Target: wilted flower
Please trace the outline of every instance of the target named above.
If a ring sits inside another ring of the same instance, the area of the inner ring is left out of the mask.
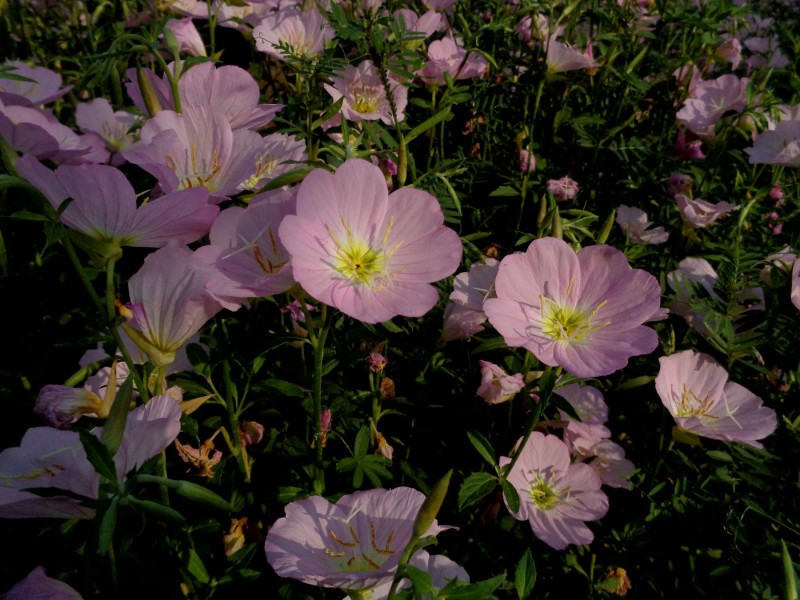
[[[675,156],[678,160],[701,159],[705,158],[702,148],[703,140],[682,128],[678,132],[674,143],[673,144],[673,149]]]
[[[667,185],[669,193],[674,196],[678,194],[685,194],[692,190],[693,180],[691,176],[681,173],[675,173],[668,178]]]
[[[384,356],[377,352],[373,352],[367,357],[367,361],[370,371],[374,373],[379,373],[383,371],[388,364],[388,360]]]
[[[422,316],[436,304],[439,295],[430,283],[452,274],[459,264],[462,250],[457,233],[443,225],[443,216],[438,201],[426,192],[405,186],[389,195],[380,169],[364,160],[352,159],[342,164],[334,175],[323,169],[313,170],[298,187],[297,215],[287,215],[279,226],[279,237],[291,256],[294,279],[314,298],[338,309],[352,317],[368,323],[382,322],[398,315],[413,317]]]
[[[230,557],[245,546],[245,535],[244,531],[248,521],[246,516],[241,518],[232,518],[230,528],[228,532],[224,534],[223,538],[225,555]]]
[[[707,354],[687,350],[660,358],[660,369],[655,381],[657,393],[680,427],[703,437],[731,442],[739,442],[758,448],[763,447],[759,440],[771,434],[778,425],[775,411],[764,406],[761,399],[739,384],[729,381],[727,371]]]
[[[195,470],[196,474],[200,477],[210,478],[214,476],[214,466],[222,459],[222,453],[214,448],[213,438],[203,441],[199,448],[195,448],[188,444],[182,444],[177,440],[175,440],[175,446],[182,461],[190,464]]]
[[[509,375],[497,365],[480,359],[479,364],[481,368],[481,384],[476,392],[478,396],[482,397],[488,404],[498,404],[510,400],[520,391],[524,388],[525,384],[524,379],[521,373]]]
[[[394,381],[388,377],[382,377],[379,386],[379,388],[382,399],[387,400],[393,399],[396,395],[396,390]]]
[[[631,268],[622,252],[606,245],[585,247],[577,253],[565,242],[554,238],[533,240],[526,253],[509,255],[501,262],[495,285],[497,297],[486,300],[484,309],[491,323],[510,347],[526,347],[544,364],[562,367],[577,377],[594,377],[609,374],[624,367],[631,357],[652,352],[658,344],[657,333],[642,324],[653,318],[660,309],[661,290],[657,280],[645,271]]]
[[[238,432],[242,445],[246,447],[257,444],[263,439],[265,429],[263,425],[255,421],[243,421],[239,423]]]
[[[536,536],[555,549],[560,550],[571,544],[589,544],[593,539],[593,534],[584,522],[604,517],[608,509],[608,499],[601,489],[601,479],[589,465],[582,463],[571,463],[568,448],[557,436],[533,432],[524,447],[516,449],[521,455],[506,478],[518,492],[520,500],[520,511],[512,514],[517,520],[528,520]],[[510,464],[511,458],[501,457],[500,467]]]
[[[536,167],[536,162],[534,153],[530,149],[520,148],[518,153],[520,170],[522,173],[531,172],[535,171]]]
[[[388,443],[386,439],[381,433],[376,431],[375,433],[376,443],[377,447],[375,453],[380,456],[386,459],[391,461],[393,458],[394,448]]]
[[[390,490],[374,489],[346,495],[333,504],[321,497],[315,496],[293,502],[285,507],[286,516],[278,520],[268,532],[265,547],[268,562],[280,577],[290,577],[313,585],[350,590],[367,590],[387,582],[393,578],[403,550],[411,538],[415,518],[425,499],[423,494],[411,488],[401,487]],[[425,535],[437,535],[442,529],[435,520]]]

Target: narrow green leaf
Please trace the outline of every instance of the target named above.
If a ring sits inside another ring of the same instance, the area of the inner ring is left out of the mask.
[[[520,195],[520,191],[510,186],[504,186],[499,187],[491,192],[489,195],[491,197],[517,197]]]
[[[786,600],[798,600],[798,588],[800,588],[800,581],[788,551],[788,548],[784,540],[781,540],[781,555],[784,574],[785,596]]]
[[[520,509],[520,501],[518,493],[512,484],[505,479],[501,479],[501,485],[505,499],[508,505],[509,511],[513,513],[518,513]]]
[[[497,478],[490,474],[482,472],[470,474],[463,482],[458,493],[458,506],[460,510],[472,504],[493,491],[497,484]]]
[[[103,514],[100,524],[98,534],[98,544],[97,551],[99,555],[103,556],[108,553],[113,541],[113,535],[116,525],[117,519],[118,497],[113,497],[108,507]]]
[[[530,548],[527,548],[517,565],[515,573],[515,586],[519,600],[524,600],[529,597],[535,585],[537,574],[535,565]]]
[[[188,555],[188,560],[187,569],[192,576],[199,582],[202,584],[207,584],[210,580],[208,572],[202,560],[195,550],[190,548]]]
[[[439,596],[441,598],[446,598],[449,600],[485,600],[488,598],[492,598],[491,593],[499,587],[505,582],[505,575],[500,574],[491,579],[479,582],[466,584],[462,582],[454,582],[443,589]]]
[[[473,446],[478,452],[492,467],[497,468],[496,454],[490,442],[480,433],[476,431],[468,431],[467,434],[469,440]]]
[[[439,123],[450,117],[451,113],[449,107],[447,107],[412,129],[409,133],[405,135],[405,139],[406,143],[409,143],[417,137],[432,128]]]
[[[129,504],[133,507],[164,520],[181,524],[185,523],[185,518],[177,511],[169,507],[153,501],[139,499],[132,496],[125,497],[125,502]]]
[[[117,482],[116,467],[109,449],[96,437],[91,433],[85,430],[79,430],[80,440],[86,453],[88,459],[99,475],[104,478],[112,482]]]
[[[127,416],[132,397],[133,377],[127,377],[118,390],[102,432],[102,442],[108,449],[109,453],[113,456],[118,450],[123,438],[125,429]]]

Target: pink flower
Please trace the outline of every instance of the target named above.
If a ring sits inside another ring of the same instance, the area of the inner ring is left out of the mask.
[[[428,48],[428,60],[423,68],[417,73],[426,83],[436,85],[445,85],[445,72],[454,80],[460,80],[483,77],[488,71],[488,62],[482,55],[472,52],[467,52],[463,47],[459,46],[452,37],[447,37],[431,42]]]
[[[524,388],[525,384],[522,374],[518,373],[513,375],[509,375],[498,366],[492,363],[481,360],[479,364],[481,368],[481,384],[476,392],[478,396],[482,397],[489,404],[498,404],[510,400],[520,391]]]
[[[423,571],[431,576],[433,585],[440,590],[453,580],[469,582],[470,578],[465,569],[444,555],[430,555],[426,550],[422,549],[414,554],[409,561],[410,565]],[[387,582],[372,589],[370,600],[386,600],[391,587],[391,582]],[[411,581],[405,577],[398,586],[397,591],[411,588]]]
[[[69,585],[56,579],[47,576],[43,567],[38,566],[7,592],[1,596],[5,600],[83,600],[81,595]]]
[[[125,111],[114,111],[109,102],[103,98],[97,98],[91,102],[77,104],[75,117],[76,123],[82,131],[97,134],[106,142],[106,146],[110,151],[115,152],[127,149],[133,142],[133,136],[127,132],[140,121],[140,117]]]
[[[624,205],[620,205],[617,210],[616,217],[616,221],[632,242],[638,243],[659,244],[666,242],[670,234],[661,226],[648,230],[652,222],[647,220],[647,214],[640,209]]]
[[[130,337],[150,358],[158,366],[167,366],[175,360],[175,353],[211,318],[223,307],[207,289],[219,275],[201,263],[191,250],[177,242],[170,242],[167,246],[149,255],[140,270],[131,277],[128,282],[131,309],[134,316],[132,323],[123,326]]]
[[[750,164],[773,164],[791,167],[800,167],[800,120],[788,120],[778,122],[772,130],[762,132],[752,147],[743,149],[748,154]]]
[[[285,516],[277,521],[268,532],[265,547],[268,562],[280,577],[290,577],[312,585],[349,590],[367,590],[388,582],[393,578],[403,550],[411,538],[414,520],[425,498],[423,494],[411,488],[401,487],[390,490],[376,489],[345,495],[333,504],[318,495],[294,502],[285,507]],[[425,535],[437,535],[442,529],[435,520]]]
[[[279,47],[283,45],[289,48],[290,53],[303,58],[315,56],[324,51],[324,44],[334,38],[335,34],[323,15],[312,5],[311,9],[302,11],[290,8],[281,10],[266,16],[253,30],[253,36],[257,50],[271,55],[281,61],[287,61],[287,55]]]
[[[254,174],[239,187],[243,189],[256,191],[278,177],[303,165],[299,164],[307,160],[306,143],[302,140],[295,140],[291,135],[275,133],[262,137],[262,148],[256,153],[256,169]]]
[[[71,90],[73,86],[61,87],[62,79],[59,74],[47,68],[36,66],[30,66],[21,61],[5,59],[3,67],[12,67],[10,74],[23,77],[33,81],[20,81],[8,78],[0,78],[0,101],[6,105],[38,106],[49,103],[63,96]]]
[[[800,311],[800,261],[796,260],[792,268],[791,285],[791,300],[794,306]]]
[[[110,406],[104,405],[103,399],[93,391],[83,388],[76,388],[60,385],[46,385],[39,392],[33,412],[46,420],[48,424],[59,429],[65,429],[83,415],[89,415],[107,417]]]
[[[703,228],[711,224],[720,218],[728,214],[737,208],[735,205],[724,201],[714,204],[708,201],[701,199],[692,199],[683,194],[676,194],[675,199],[682,218],[688,227],[693,228]]]
[[[591,45],[589,45],[586,52],[582,52],[569,45],[557,41],[555,36],[550,36],[547,43],[546,54],[546,61],[548,73],[558,73],[573,70],[577,70],[595,68],[601,65],[591,57],[592,52]]]
[[[206,289],[220,298],[226,298],[235,303],[240,299],[252,297],[271,296],[287,291],[294,283],[288,254],[278,238],[278,228],[284,217],[295,212],[296,195],[294,189],[281,189],[263,193],[253,197],[246,208],[235,206],[222,211],[212,226],[210,233],[210,245],[199,248],[195,253],[198,259],[219,271],[225,277],[212,280],[212,286]]]
[[[684,128],[680,128],[677,134],[673,147],[674,154],[677,160],[704,159],[705,157],[702,148],[703,140],[697,138],[693,133],[687,132]]]
[[[434,11],[430,10],[419,16],[411,9],[403,8],[395,11],[394,15],[402,20],[407,31],[423,34],[424,38],[428,38],[436,32],[441,31],[447,26],[446,20],[442,14]]]
[[[494,258],[486,258],[484,263],[478,262],[473,264],[468,272],[458,274],[454,281],[454,289],[450,296],[451,303],[446,307],[442,337],[446,341],[470,337],[484,330],[483,324],[487,318],[483,310],[483,304],[486,299],[494,296],[494,282],[500,263]]]
[[[398,315],[413,317],[422,316],[435,305],[439,298],[437,290],[430,284],[453,273],[459,264],[462,250],[457,233],[443,225],[443,215],[437,199],[425,192],[407,186],[388,195],[384,178],[379,168],[364,160],[352,159],[342,164],[334,175],[323,169],[313,170],[298,187],[297,215],[287,215],[279,226],[279,237],[291,256],[294,278],[315,299],[338,309],[352,317],[368,323],[382,322]]]
[[[533,152],[529,149],[520,148],[518,153],[520,170],[522,173],[531,172],[535,171],[536,166],[536,162],[535,157]]]
[[[624,367],[631,357],[652,352],[659,342],[655,331],[641,324],[653,318],[660,309],[661,290],[657,280],[645,271],[631,268],[622,252],[605,245],[586,247],[577,253],[564,241],[552,238],[533,240],[526,253],[511,254],[501,262],[495,285],[497,297],[486,300],[484,309],[491,323],[510,347],[526,347],[544,364],[562,367],[577,377],[594,377],[609,374]]]
[[[700,436],[724,441],[744,443],[757,448],[763,447],[759,440],[771,434],[777,426],[777,418],[773,410],[763,406],[762,400],[739,384],[729,381],[727,371],[708,355],[687,350],[660,358],[660,369],[655,381],[657,393],[679,426]]]
[[[602,518],[608,510],[608,498],[601,490],[601,479],[590,466],[583,463],[571,463],[567,446],[556,436],[533,432],[524,447],[516,450],[522,454],[506,478],[519,493],[521,503],[519,512],[511,514],[518,520],[528,520],[535,535],[554,549],[561,550],[572,544],[590,544],[594,536],[584,522]],[[500,467],[510,464],[511,458],[501,457]]]
[[[175,37],[179,45],[179,51],[187,54],[191,56],[207,56],[204,43],[200,35],[191,18],[186,18],[182,19],[170,19],[165,26]]]
[[[552,179],[547,181],[547,191],[554,196],[557,201],[565,201],[574,199],[577,196],[579,189],[577,182],[567,177],[565,177],[555,180]]]
[[[730,63],[732,69],[736,69],[741,61],[742,55],[742,48],[741,44],[737,38],[731,37],[720,44],[715,51],[715,55],[721,59]]]
[[[228,65],[217,68],[212,62],[202,62],[189,69],[180,76],[178,87],[184,113],[188,105],[209,105],[211,112],[224,118],[233,130],[243,129],[258,130],[266,126],[284,106],[279,104],[259,104],[260,92],[258,84],[250,73],[240,67]],[[150,82],[162,108],[166,110],[175,110],[170,88],[165,75],[159,78],[148,68],[143,71]],[[134,70],[128,70],[127,74],[131,82],[126,85],[127,92],[136,106],[146,114],[147,110],[142,97]],[[174,64],[169,67],[174,70]]]
[[[693,180],[691,176],[681,173],[675,173],[668,178],[667,185],[669,193],[674,196],[678,194],[686,194],[691,191],[693,184]]]
[[[210,203],[208,192],[202,188],[189,189],[165,195],[137,207],[136,194],[133,187],[119,169],[104,165],[62,165],[54,173],[28,154],[17,161],[16,168],[20,174],[41,191],[57,211],[68,198],[73,199],[60,214],[60,219],[66,226],[109,247],[105,250],[113,255],[122,246],[157,248],[166,245],[171,239],[190,244],[207,233],[220,209]]]
[[[745,78],[739,79],[736,75],[727,74],[710,81],[699,81],[695,87],[691,97],[686,100],[683,107],[677,112],[677,119],[692,132],[702,139],[707,139],[713,137],[715,133],[715,125],[726,112],[731,111],[738,113],[743,111],[746,105],[746,89],[749,79]]]
[[[30,488],[51,488],[55,491],[61,490],[90,499],[98,499],[100,478],[87,457],[77,432],[60,430],[49,427],[36,427],[27,430],[19,446],[0,451],[0,478],[4,483],[0,488],[0,518],[92,518],[94,510],[70,496],[42,496],[26,491]],[[131,411],[128,415],[122,442],[114,457],[117,476],[122,482],[129,471],[139,468],[144,462],[170,445],[180,431],[180,405],[170,396],[162,395],[151,398],[147,404]],[[102,428],[96,428],[91,432],[99,438],[102,434]]]
[[[340,98],[344,98],[340,113],[347,119],[354,122],[365,120],[379,120],[388,125],[403,121],[405,108],[407,104],[407,88],[390,77],[388,79],[389,90],[396,110],[393,111],[380,75],[371,60],[365,60],[357,67],[350,65],[336,77],[331,78],[333,85],[324,83],[324,87],[331,97],[333,102],[337,102]]]
[[[186,105],[181,114],[165,109],[145,123],[141,130],[141,140],[122,153],[127,160],[141,167],[156,177],[162,190],[168,192],[204,186],[220,201],[230,195],[234,195],[242,184],[256,173],[256,157],[263,147],[263,141],[260,135],[247,129],[233,130],[228,120],[211,105]]]

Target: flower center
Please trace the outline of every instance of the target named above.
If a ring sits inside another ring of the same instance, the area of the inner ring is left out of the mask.
[[[338,249],[335,255],[335,270],[354,283],[360,285],[371,285],[384,271],[386,260],[382,250],[371,248],[364,240],[350,239]]]
[[[381,101],[381,90],[365,86],[362,86],[358,89],[354,90],[353,95],[353,109],[360,114],[369,114],[377,112]]]
[[[715,419],[719,417],[709,414],[713,403],[710,398],[710,393],[701,399],[690,389],[684,383],[682,394],[679,403],[675,408],[675,417],[701,417],[709,419]]]
[[[529,494],[531,499],[537,508],[547,511],[562,503],[559,494],[553,490],[551,486],[542,478],[538,477],[530,486]]]
[[[582,344],[589,341],[593,332],[604,327],[610,323],[594,323],[594,318],[605,302],[603,302],[590,312],[573,306],[561,305],[549,298],[541,296],[542,314],[542,332],[556,342],[566,344]]]
[[[369,544],[361,539],[352,524],[348,524],[348,533],[342,536],[335,533],[332,528],[328,530],[328,535],[331,540],[330,547],[326,547],[324,551],[327,556],[335,560],[339,569],[343,572],[376,571],[380,570],[384,562],[397,553],[391,546],[396,533],[394,529],[390,531],[385,541],[381,544],[376,538],[376,528],[374,522],[370,519],[369,526]]]

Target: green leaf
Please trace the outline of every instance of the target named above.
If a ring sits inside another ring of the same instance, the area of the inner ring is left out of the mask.
[[[339,112],[343,104],[344,96],[328,107],[321,117],[314,121],[311,125],[311,130],[317,129]]]
[[[177,511],[160,503],[149,500],[143,500],[132,496],[128,496],[123,500],[133,507],[164,520],[182,524],[187,520]]]
[[[116,453],[123,439],[129,407],[132,399],[133,377],[127,377],[118,390],[102,432],[102,441],[112,456]]]
[[[199,582],[203,584],[209,583],[210,579],[208,572],[202,560],[195,550],[190,548],[188,555],[188,560],[187,569],[192,576]]]
[[[98,542],[97,553],[103,556],[106,555],[111,547],[113,539],[113,534],[116,526],[118,507],[118,497],[113,497],[108,507],[103,514],[100,524],[98,534]]]
[[[458,506],[460,510],[474,503],[494,490],[497,484],[497,477],[487,473],[481,472],[469,474],[460,487],[458,494]]]
[[[261,382],[262,385],[276,390],[285,396],[292,397],[304,397],[306,394],[306,390],[297,384],[282,380],[273,378]]]
[[[480,433],[476,431],[468,431],[467,435],[473,446],[484,459],[497,470],[496,454],[490,442]]]
[[[535,585],[537,574],[535,565],[530,548],[527,548],[517,565],[515,573],[515,586],[519,600],[524,600],[529,597]]]
[[[80,440],[89,461],[100,476],[112,482],[117,482],[116,467],[109,449],[95,436],[91,433],[85,430],[79,430]]]
[[[510,512],[514,513],[518,513],[520,509],[520,503],[519,494],[512,484],[505,479],[501,479],[500,483]]]
[[[445,108],[425,121],[413,128],[410,132],[405,135],[405,140],[407,144],[439,123],[451,117],[451,113],[449,107]]]
[[[789,554],[787,546],[784,540],[781,540],[781,555],[784,574],[785,596],[786,600],[798,600],[798,589],[800,589],[800,579],[794,566],[791,558]]]
[[[412,565],[405,565],[403,569],[403,574],[411,581],[414,591],[418,597],[422,597],[424,595],[430,595],[433,591],[433,586],[432,577],[426,572]]]

